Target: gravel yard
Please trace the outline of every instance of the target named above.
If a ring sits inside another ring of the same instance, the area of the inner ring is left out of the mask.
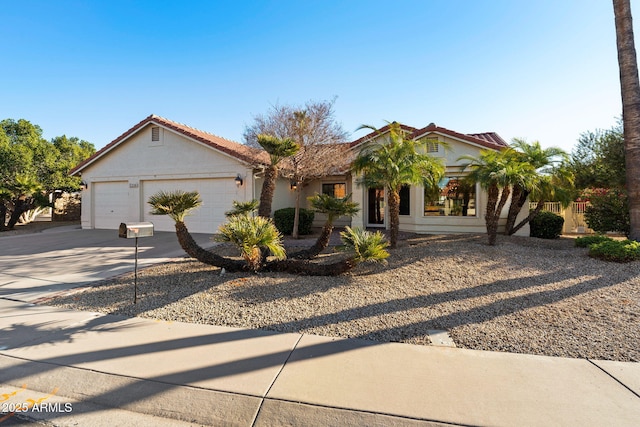
[[[496,247],[487,246],[485,235],[408,235],[391,254],[387,265],[361,264],[349,274],[333,278],[303,277],[281,274],[220,273],[219,269],[185,259],[140,270],[138,276],[138,304],[133,304],[133,274],[105,281],[46,303],[67,308],[167,320],[355,338],[429,345],[428,329],[447,330],[458,347],[508,352],[625,361],[640,361],[640,262],[624,264],[609,263],[589,258],[586,249],[574,248],[573,239],[565,237],[553,241],[530,238],[500,236]]]

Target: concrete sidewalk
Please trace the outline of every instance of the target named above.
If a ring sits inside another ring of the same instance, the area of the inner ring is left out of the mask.
[[[27,416],[49,420],[56,425],[145,425],[332,426],[358,425],[401,426],[637,426],[640,419],[640,364],[558,358],[354,340],[128,318],[73,311],[0,299],[0,401],[4,408],[29,401],[50,404],[47,411],[28,411]]]

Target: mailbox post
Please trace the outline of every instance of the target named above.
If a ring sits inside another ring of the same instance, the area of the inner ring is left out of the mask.
[[[149,237],[153,236],[153,224],[150,222],[139,222],[135,223],[121,223],[119,227],[119,238],[135,238],[135,252],[134,275],[134,304],[137,304],[137,275],[138,253],[138,237]]]

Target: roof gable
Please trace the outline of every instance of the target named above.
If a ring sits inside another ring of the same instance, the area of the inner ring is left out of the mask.
[[[353,148],[382,135],[387,133],[390,129],[392,124],[397,123],[399,127],[410,135],[414,133],[417,129],[413,127],[405,125],[401,123],[394,122],[389,124],[388,124],[377,130],[375,130],[354,141],[349,144],[350,148]]]
[[[498,150],[509,146],[497,133],[493,132],[466,134],[459,133],[431,123],[426,127],[419,129],[399,123],[398,123],[402,129],[408,133],[408,137],[412,139],[417,139],[429,133],[437,133],[479,146],[491,149]],[[349,144],[350,148],[354,148],[385,134],[390,130],[391,123],[375,131],[373,131]]]
[[[508,147],[508,145],[497,133],[492,132],[468,134],[464,134],[450,130],[446,128],[438,126],[432,123],[425,127],[415,131],[410,137],[417,139],[429,133],[436,133],[451,137],[459,140],[486,148],[497,150]]]
[[[152,124],[158,125],[170,130],[206,146],[222,152],[248,164],[269,164],[269,159],[265,152],[217,136],[152,114],[144,119],[122,134],[70,171],[70,175],[75,175],[91,164],[96,162],[102,157],[123,143],[147,125]]]

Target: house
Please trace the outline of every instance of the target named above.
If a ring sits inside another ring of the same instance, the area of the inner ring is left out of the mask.
[[[150,215],[147,199],[160,190],[199,191],[203,205],[185,221],[191,232],[213,233],[226,219],[224,213],[230,209],[233,200],[246,201],[259,197],[262,184],[262,170],[260,166],[268,163],[268,156],[262,151],[151,114],[121,135],[71,171],[72,175],[81,176],[84,183],[81,223],[83,228],[117,229],[121,222],[152,221],[157,231],[174,231],[174,223],[167,217]],[[508,146],[496,133],[463,134],[432,124],[422,129],[401,125],[412,138],[428,138],[428,153],[444,158],[447,169],[440,191],[427,194],[422,187],[405,187],[401,193],[401,230],[423,233],[486,232],[483,212],[486,205],[486,195],[478,185],[462,188],[459,178],[464,175],[459,157],[467,154],[475,156],[483,149],[498,150]],[[388,214],[383,189],[365,188],[356,185],[356,177],[350,174],[346,163],[343,171],[307,184],[301,193],[304,198],[317,193],[327,193],[338,197],[352,193],[352,199],[360,204],[362,208],[359,215],[350,219],[344,217],[335,225],[349,225],[363,227],[386,227]],[[273,205],[274,210],[294,205],[295,192],[287,178],[280,178],[277,183]],[[348,144],[350,152],[354,154],[367,145],[385,139],[390,127],[386,126],[377,132],[371,133]],[[324,219],[319,213],[315,225],[321,226]]]

